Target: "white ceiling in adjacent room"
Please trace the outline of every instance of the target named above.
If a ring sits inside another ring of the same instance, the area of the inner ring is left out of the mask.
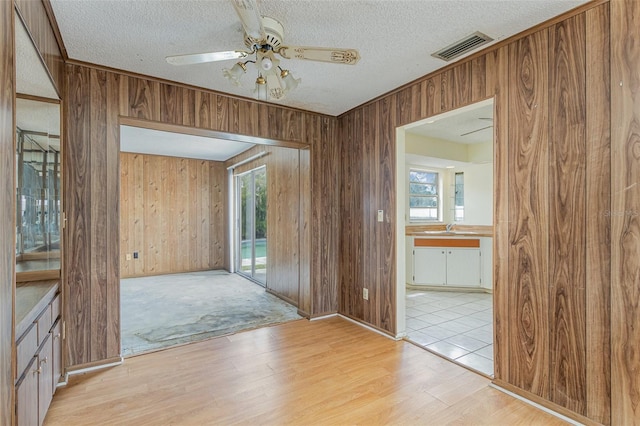
[[[136,153],[200,159],[218,161],[224,161],[251,148],[255,144],[212,138],[148,129],[122,125],[120,129],[120,143],[121,151]]]

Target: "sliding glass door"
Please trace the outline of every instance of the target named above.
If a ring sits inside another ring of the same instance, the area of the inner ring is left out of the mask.
[[[242,274],[254,280],[262,285],[266,285],[267,251],[267,222],[266,218],[267,202],[266,167],[261,167],[236,176],[237,203],[238,242],[237,246],[239,250],[237,270]]]

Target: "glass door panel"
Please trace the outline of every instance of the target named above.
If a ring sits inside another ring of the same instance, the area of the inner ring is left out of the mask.
[[[237,221],[238,225],[238,245],[239,250],[237,270],[241,273],[263,285],[266,285],[267,256],[266,252],[267,238],[266,205],[266,170],[264,166],[241,175],[237,176],[236,181],[237,185],[238,215]]]

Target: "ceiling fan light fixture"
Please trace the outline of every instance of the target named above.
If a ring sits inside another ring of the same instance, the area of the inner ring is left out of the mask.
[[[233,85],[237,86],[241,85],[240,79],[243,74],[247,71],[245,64],[241,62],[237,62],[231,69],[223,69],[223,73],[224,77],[228,79]]]
[[[289,91],[290,91],[295,89],[301,81],[301,79],[295,79],[289,70],[283,69],[282,68],[280,76],[285,86],[285,90],[284,91],[286,95]]]
[[[255,88],[253,94],[256,99],[265,101],[268,100],[268,94],[267,81],[260,74],[256,80]]]

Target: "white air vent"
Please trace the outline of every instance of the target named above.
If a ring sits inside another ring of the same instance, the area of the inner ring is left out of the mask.
[[[432,56],[441,59],[445,61],[449,61],[469,52],[493,40],[492,38],[480,32],[476,32],[432,54]]]

